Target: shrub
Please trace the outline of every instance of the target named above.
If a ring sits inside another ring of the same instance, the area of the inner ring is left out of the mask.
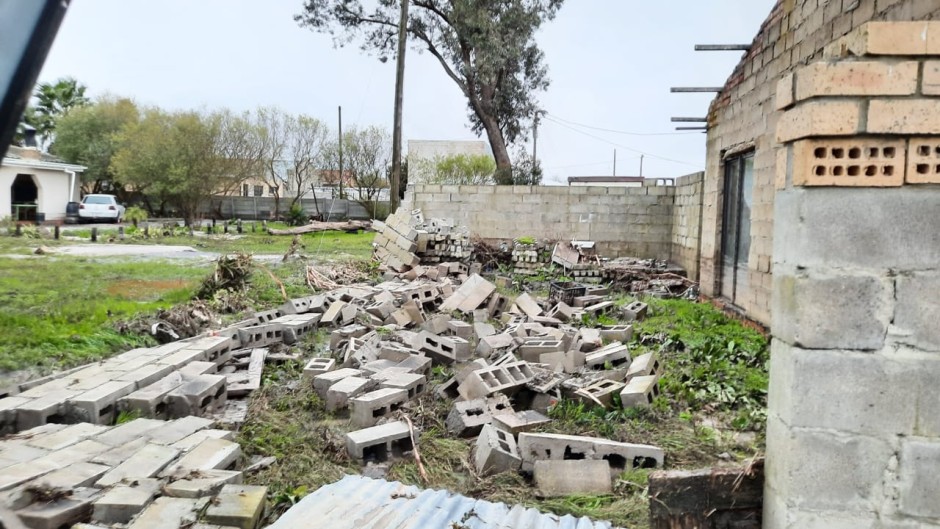
[[[137,226],[139,222],[146,221],[149,217],[148,213],[145,209],[135,206],[127,208],[124,214],[124,220],[131,222],[135,226]]]

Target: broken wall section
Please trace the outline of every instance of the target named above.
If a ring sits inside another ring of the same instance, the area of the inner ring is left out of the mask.
[[[678,179],[676,186],[655,185],[656,181],[651,179],[641,187],[505,186],[409,185],[405,203],[408,209],[421,209],[427,218],[439,217],[453,219],[457,225],[468,226],[472,235],[488,240],[510,240],[522,237],[531,237],[541,240],[588,240],[596,242],[599,254],[611,257],[623,256],[674,261],[690,272],[690,277],[695,278],[694,253],[687,249],[697,247],[698,216],[693,210],[701,205],[701,194],[694,190],[700,184],[694,175]],[[679,238],[674,236],[674,226],[678,222],[681,226]]]
[[[827,47],[826,60],[808,65],[783,78],[777,86],[776,108],[783,111],[777,125],[776,201],[774,211],[773,349],[771,354],[764,528],[892,527],[940,527],[940,413],[940,335],[936,326],[940,318],[940,155],[940,22],[869,22]]]

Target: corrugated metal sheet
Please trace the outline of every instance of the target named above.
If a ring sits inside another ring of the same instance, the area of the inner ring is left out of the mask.
[[[422,490],[416,487],[358,476],[347,476],[338,482],[322,487],[306,497],[280,517],[269,529],[452,529],[456,527],[472,529],[612,529],[609,522],[593,522],[589,519],[542,513],[534,509],[474,499],[439,490]]]

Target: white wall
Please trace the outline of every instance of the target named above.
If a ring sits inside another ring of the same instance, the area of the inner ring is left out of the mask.
[[[45,213],[46,221],[61,220],[65,218],[66,205],[70,200],[70,188],[71,175],[63,171],[49,170],[25,167],[4,166],[0,168],[0,218],[11,216],[11,185],[18,174],[28,174],[34,176],[38,189],[38,212]],[[76,175],[75,186],[72,190],[72,199],[77,201],[80,197],[78,191],[80,175]]]

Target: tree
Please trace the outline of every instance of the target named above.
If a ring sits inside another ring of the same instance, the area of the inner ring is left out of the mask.
[[[259,173],[261,166],[261,157],[257,142],[252,141],[251,126],[245,116],[237,116],[225,111],[209,113],[185,112],[167,112],[154,107],[145,111],[141,119],[125,128],[118,137],[118,149],[112,160],[112,170],[117,177],[148,197],[159,201],[162,214],[165,205],[173,205],[190,225],[197,217],[201,207],[209,202],[214,194],[240,186],[244,180]]]
[[[470,185],[481,185],[492,184],[496,168],[493,158],[487,155],[475,155],[457,154],[459,155],[437,156],[433,162],[432,176],[428,179],[428,183],[435,184]]]
[[[280,211],[281,192],[285,185],[286,179],[283,162],[287,144],[287,115],[275,108],[260,108],[256,113],[255,131],[262,162],[262,178],[271,190],[274,197],[274,208],[276,218]]]
[[[479,134],[485,132],[495,157],[497,168],[503,172],[512,171],[508,145],[525,138],[529,123],[538,110],[535,93],[548,87],[547,69],[543,63],[543,54],[535,42],[535,33],[544,21],[553,19],[564,0],[413,0],[408,22],[408,35],[412,42],[431,53],[439,62],[447,75],[455,82],[467,99],[469,117],[474,131]],[[382,59],[396,54],[396,37],[398,29],[399,5],[398,0],[379,0],[377,6],[367,9],[361,0],[305,0],[303,11],[295,17],[300,24],[313,30],[333,35],[336,45],[345,45],[358,35],[363,35],[362,49],[377,52]]]
[[[111,162],[117,147],[117,137],[123,128],[137,122],[139,118],[139,112],[136,104],[130,99],[104,95],[92,104],[73,109],[60,119],[56,127],[56,140],[53,146],[53,153],[70,163],[83,165],[88,168],[82,173],[83,190],[87,193],[99,193],[109,189],[117,194],[124,200],[122,184],[114,180],[114,175],[111,169]]]
[[[89,104],[89,100],[85,95],[86,87],[72,77],[59,78],[55,83],[40,83],[36,88],[33,95],[36,102],[27,109],[24,115],[24,121],[35,128],[38,136],[41,140],[40,146],[45,149],[49,148],[54,138],[58,121],[72,109]]]
[[[317,183],[320,172],[320,165],[324,158],[328,142],[327,137],[330,129],[324,122],[306,115],[299,115],[288,120],[287,133],[287,150],[289,157],[289,168],[287,172],[288,188],[292,190],[293,196],[291,206],[298,204],[309,187]]]
[[[517,155],[511,171],[508,173],[510,181],[504,183],[507,185],[540,185],[543,177],[543,171],[539,162],[531,157],[527,151],[520,149]]]
[[[385,174],[391,158],[391,139],[387,130],[379,127],[372,126],[363,129],[353,128],[344,134],[343,138],[345,167],[351,178],[351,182],[355,187],[355,199],[366,208],[371,216],[375,219],[377,213],[379,198],[383,189],[390,187]]]

